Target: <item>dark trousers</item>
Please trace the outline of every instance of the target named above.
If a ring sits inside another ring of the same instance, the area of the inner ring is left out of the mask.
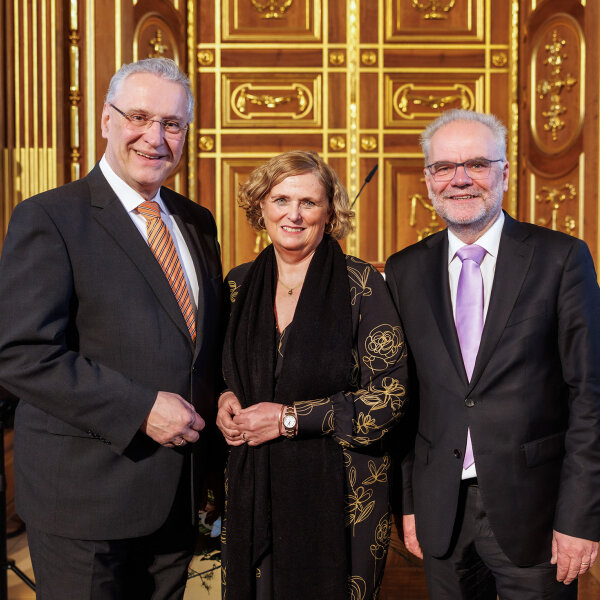
[[[491,529],[476,481],[463,482],[452,548],[448,555],[440,558],[424,555],[424,563],[430,600],[496,600],[497,594],[501,600],[577,600],[577,581],[567,586],[556,581],[556,566],[548,562],[529,567],[520,567],[511,562],[501,549]]]
[[[184,485],[178,494],[167,520],[159,530],[150,535],[137,538],[113,540],[82,540],[66,538],[46,533],[27,526],[30,553],[36,582],[36,600],[168,600],[180,600],[183,596],[187,579],[187,567],[192,557],[197,529],[191,525],[189,486]]]

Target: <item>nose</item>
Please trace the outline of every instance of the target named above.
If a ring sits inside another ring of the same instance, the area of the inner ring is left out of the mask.
[[[469,185],[473,182],[466,170],[465,165],[457,165],[456,170],[454,176],[452,180],[453,185],[458,186],[464,186]]]
[[[154,146],[158,146],[163,142],[164,136],[164,131],[162,125],[159,121],[151,121],[148,126],[144,133],[144,139]]]
[[[296,222],[302,219],[300,204],[299,202],[291,202],[289,206],[288,218],[293,221]]]

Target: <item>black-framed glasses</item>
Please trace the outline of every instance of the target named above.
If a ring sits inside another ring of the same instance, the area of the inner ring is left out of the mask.
[[[126,113],[121,110],[111,103],[108,104],[129,122],[133,128],[143,130],[149,129],[154,122],[159,123],[165,133],[173,136],[182,134],[188,129],[188,125],[172,119],[151,119],[146,115],[142,113]]]
[[[458,163],[447,161],[440,161],[426,166],[435,181],[443,182],[452,180],[454,178],[457,168],[461,166],[465,168],[466,175],[475,180],[484,179],[489,175],[491,169],[492,163],[505,161],[505,159],[495,159],[477,158]]]

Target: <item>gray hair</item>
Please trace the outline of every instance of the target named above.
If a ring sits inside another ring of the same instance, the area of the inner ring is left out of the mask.
[[[420,142],[425,158],[425,164],[429,164],[429,157],[431,140],[433,136],[439,129],[448,124],[455,121],[459,121],[478,122],[488,127],[493,134],[500,156],[497,158],[502,158],[506,161],[506,136],[507,132],[506,128],[500,120],[495,115],[461,109],[453,109],[445,112],[427,126],[420,136]]]
[[[178,66],[172,59],[166,58],[146,58],[133,63],[123,64],[121,67],[113,76],[110,81],[105,101],[112,102],[119,91],[124,80],[131,75],[139,73],[149,73],[181,85],[185,91],[187,99],[187,113],[186,117],[188,123],[193,120],[194,108],[194,99],[189,78],[180,70]]]

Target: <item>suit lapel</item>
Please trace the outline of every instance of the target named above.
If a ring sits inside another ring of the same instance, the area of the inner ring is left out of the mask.
[[[474,387],[494,352],[502,334],[519,294],[530,266],[534,250],[533,246],[524,242],[529,234],[526,228],[522,227],[520,223],[506,214],[499,248],[492,290],[482,337],[470,385],[470,390]]]
[[[180,308],[165,275],[150,249],[103,175],[97,164],[87,177],[91,192],[91,204],[95,209],[92,213],[98,222],[129,257],[148,282],[160,304],[168,314],[179,330],[192,342]]]
[[[424,279],[427,297],[449,355],[461,379],[467,380],[453,315],[450,293],[448,270],[448,242],[447,231],[445,230],[438,234],[427,238],[425,242],[425,250],[421,255],[421,274],[432,274]]]

